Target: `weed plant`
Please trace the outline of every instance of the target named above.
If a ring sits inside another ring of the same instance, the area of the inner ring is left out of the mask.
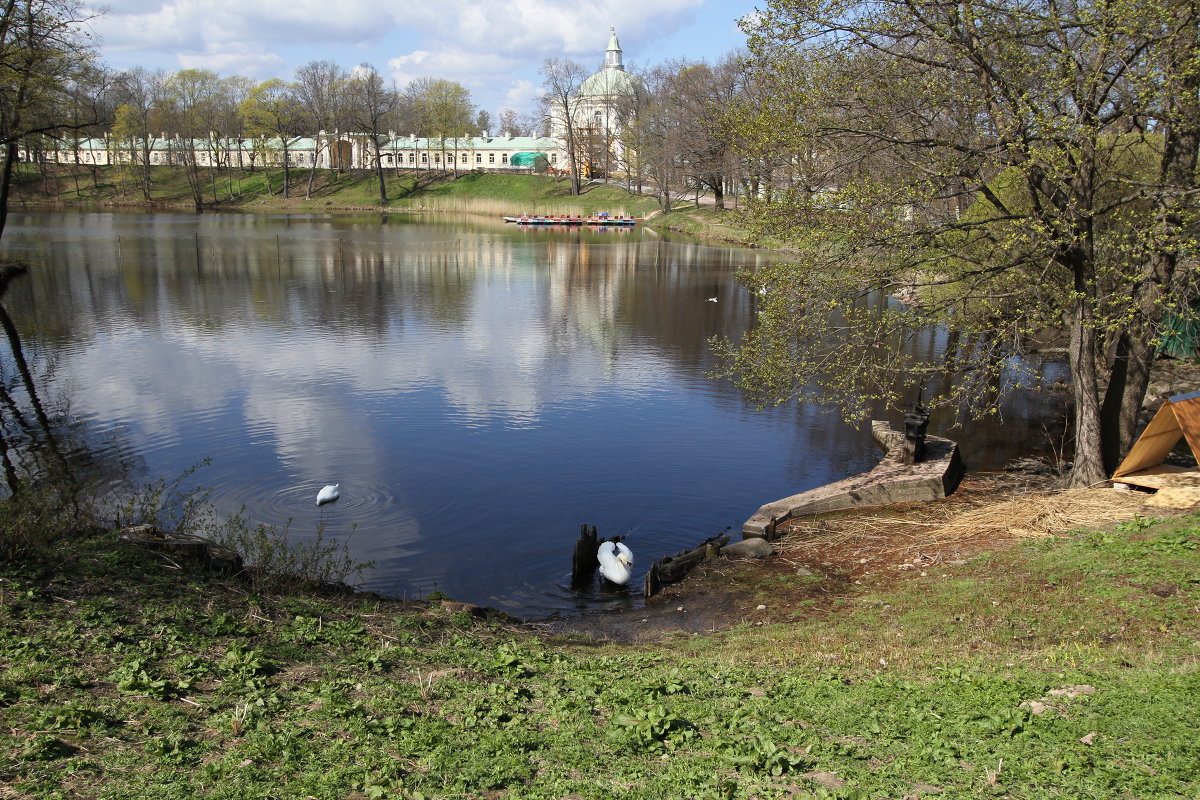
[[[152,482],[129,494],[128,499],[113,511],[118,526],[147,524],[178,534],[199,536],[231,549],[242,557],[245,567],[241,575],[253,589],[260,591],[298,591],[341,585],[371,567],[371,563],[353,560],[346,542],[326,538],[324,523],[319,524],[312,539],[305,540],[289,534],[290,523],[281,527],[251,521],[243,509],[222,519],[210,501],[211,491],[203,487],[191,488],[189,484],[198,471],[211,463],[206,459],[171,480],[161,479]]]

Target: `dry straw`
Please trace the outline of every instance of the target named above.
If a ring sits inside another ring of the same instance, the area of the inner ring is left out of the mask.
[[[1145,494],[1109,489],[1079,489],[1031,494],[998,503],[991,503],[962,510],[962,504],[922,505],[910,516],[855,515],[793,524],[786,538],[775,544],[784,555],[801,555],[803,550],[841,548],[878,554],[932,548],[979,539],[1044,537],[1065,534],[1078,529],[1100,526],[1133,518],[1144,511]]]

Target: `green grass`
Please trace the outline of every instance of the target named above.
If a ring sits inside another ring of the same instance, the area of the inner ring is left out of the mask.
[[[1048,798],[1184,798],[1200,794],[1198,727],[1200,632],[1200,516],[1161,523],[1138,521],[1116,529],[1002,549],[948,572],[863,590],[819,617],[648,646],[616,646],[542,637],[506,620],[475,617],[448,603],[406,604],[370,597],[273,594],[220,575],[186,572],[104,536],[61,541],[0,570],[0,784],[19,797],[614,798],[897,798],[906,796]]]
[[[748,246],[783,249],[783,243],[774,240],[764,239],[753,234],[743,220],[740,210],[729,208],[720,211],[710,207],[697,208],[691,205],[681,205],[670,213],[656,216],[653,221],[654,227]]]
[[[465,173],[456,179],[424,173],[385,171],[386,206],[380,204],[378,179],[371,170],[342,173],[320,170],[315,177],[312,197],[307,197],[309,170],[290,169],[289,199],[282,197],[283,173],[278,169],[237,170],[199,173],[202,201],[206,206],[263,210],[387,209],[505,215],[528,213],[585,215],[601,211],[641,217],[656,207],[653,199],[631,193],[618,187],[602,184],[587,184],[580,196],[571,196],[567,180],[547,176],[498,173]],[[53,166],[49,178],[28,165],[21,165],[14,182],[14,200],[30,205],[45,204],[145,206],[137,174],[126,168]],[[193,207],[194,195],[183,168],[152,167],[152,204],[162,207]]]

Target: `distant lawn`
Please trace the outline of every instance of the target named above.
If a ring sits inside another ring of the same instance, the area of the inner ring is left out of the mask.
[[[384,208],[497,215],[531,213],[585,215],[603,211],[642,217],[657,207],[654,200],[612,185],[588,184],[580,196],[571,197],[569,180],[543,175],[468,172],[457,178],[425,172],[386,170],[385,177],[386,204],[381,207],[377,175],[368,169],[342,173],[325,170],[316,171],[309,194],[310,170],[296,168],[289,171],[288,199],[284,199],[282,169],[199,170],[195,187],[183,167],[151,167],[151,201],[144,200],[140,172],[127,167],[90,167],[82,165],[51,165],[44,173],[32,165],[22,164],[15,175],[13,201],[29,205],[48,204],[191,208],[197,191],[204,207],[289,210]]]

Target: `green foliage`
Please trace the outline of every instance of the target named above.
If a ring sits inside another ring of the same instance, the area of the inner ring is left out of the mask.
[[[189,687],[189,681],[173,681],[152,675],[148,668],[149,664],[146,659],[138,657],[124,662],[112,673],[111,678],[119,691],[130,694],[147,696],[159,700],[170,699],[177,696]]]
[[[761,733],[752,737],[734,740],[723,745],[722,754],[733,764],[751,771],[777,776],[796,771],[804,771],[816,763],[781,747]]]
[[[632,709],[629,713],[620,715],[614,718],[613,723],[616,728],[624,733],[625,739],[629,746],[636,751],[650,749],[676,747],[695,738],[698,734],[696,726],[691,722],[672,712],[660,704],[651,704]]]
[[[164,764],[174,767],[190,766],[196,763],[197,757],[196,752],[198,744],[194,741],[176,734],[165,737],[151,740],[146,744],[146,752]]]
[[[794,261],[745,276],[750,289],[763,293],[755,326],[741,342],[720,341],[721,370],[761,403],[801,400],[825,403],[858,420],[875,402],[899,406],[907,399],[895,386],[922,387],[925,402],[991,414],[1002,396],[1027,379],[1011,366],[1049,331],[1072,340],[1072,387],[1077,393],[1072,483],[1091,486],[1111,474],[1117,454],[1128,448],[1167,311],[1191,320],[1196,288],[1185,261],[1196,248],[1200,51],[1194,8],[1167,3],[1100,2],[947,6],[892,3],[781,0],[746,20],[757,96],[736,116],[745,156],[772,164],[749,207],[759,234],[782,238],[794,247]],[[945,331],[943,352],[922,355],[915,340]],[[919,303],[905,309],[886,298],[897,287],[911,287]]]

